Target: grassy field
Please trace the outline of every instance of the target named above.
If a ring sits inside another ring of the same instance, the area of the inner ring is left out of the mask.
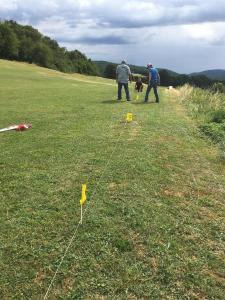
[[[160,90],[161,101],[160,106],[154,103],[144,104],[140,101],[116,103],[116,86],[113,81],[78,75],[68,75],[26,64],[0,61],[0,128],[25,121],[33,122],[33,129],[22,133],[10,132],[0,134],[0,166],[1,170],[0,183],[0,299],[43,299],[64,253],[79,223],[80,213],[79,202],[82,182],[88,184],[88,197],[83,225],[79,227],[46,299],[154,299],[225,299],[225,166],[220,160],[218,149],[202,138],[193,121],[189,118],[177,99],[175,91]],[[134,122],[126,124],[125,116],[129,112],[134,113]]]

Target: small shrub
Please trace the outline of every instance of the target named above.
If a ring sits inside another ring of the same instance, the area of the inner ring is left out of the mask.
[[[221,143],[221,142],[225,141],[225,123],[212,123],[212,122],[200,126],[200,127],[205,134],[210,137],[213,141],[217,143]]]
[[[218,123],[222,123],[225,122],[225,111],[224,109],[220,109],[220,110],[214,112],[213,115],[212,122]]]
[[[115,247],[121,252],[128,252],[132,251],[133,247],[132,243],[128,240],[126,240],[122,238],[119,238],[119,237],[115,239],[113,244],[114,244]]]
[[[214,83],[212,87],[212,91],[221,93],[225,93],[225,85],[223,83],[219,82],[215,83]]]

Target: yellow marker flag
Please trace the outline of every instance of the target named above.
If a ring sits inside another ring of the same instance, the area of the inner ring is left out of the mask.
[[[131,113],[127,113],[127,117],[126,121],[129,122],[131,122],[133,119],[133,114]]]
[[[139,95],[137,93],[136,100],[139,100]]]
[[[80,201],[81,206],[84,204],[87,198],[86,195],[86,191],[87,187],[86,184],[82,184],[82,193]]]

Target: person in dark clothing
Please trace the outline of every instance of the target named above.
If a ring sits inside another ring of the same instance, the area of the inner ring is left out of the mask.
[[[143,90],[143,85],[141,77],[140,79],[139,77],[136,81],[135,86],[135,90],[138,92],[142,92]]]
[[[156,103],[159,103],[159,99],[157,87],[160,85],[160,77],[157,69],[153,67],[153,65],[152,64],[148,64],[147,67],[149,71],[149,79],[148,86],[146,92],[145,98],[145,102],[149,102],[148,101],[149,94],[152,88],[153,88],[156,100]]]
[[[142,79],[141,78],[137,78],[135,85],[135,90],[137,93],[136,100],[140,99],[139,98],[139,93],[143,91],[143,86]]]

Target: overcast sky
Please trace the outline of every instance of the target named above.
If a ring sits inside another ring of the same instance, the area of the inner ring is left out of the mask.
[[[78,49],[94,60],[106,60],[116,62],[126,59],[130,64],[144,65],[151,61],[155,66],[167,68],[184,73],[209,69],[225,69],[225,0],[107,0],[0,0],[0,19],[12,19],[24,24],[29,24],[40,30],[44,34],[57,40],[60,45],[72,49]]]

